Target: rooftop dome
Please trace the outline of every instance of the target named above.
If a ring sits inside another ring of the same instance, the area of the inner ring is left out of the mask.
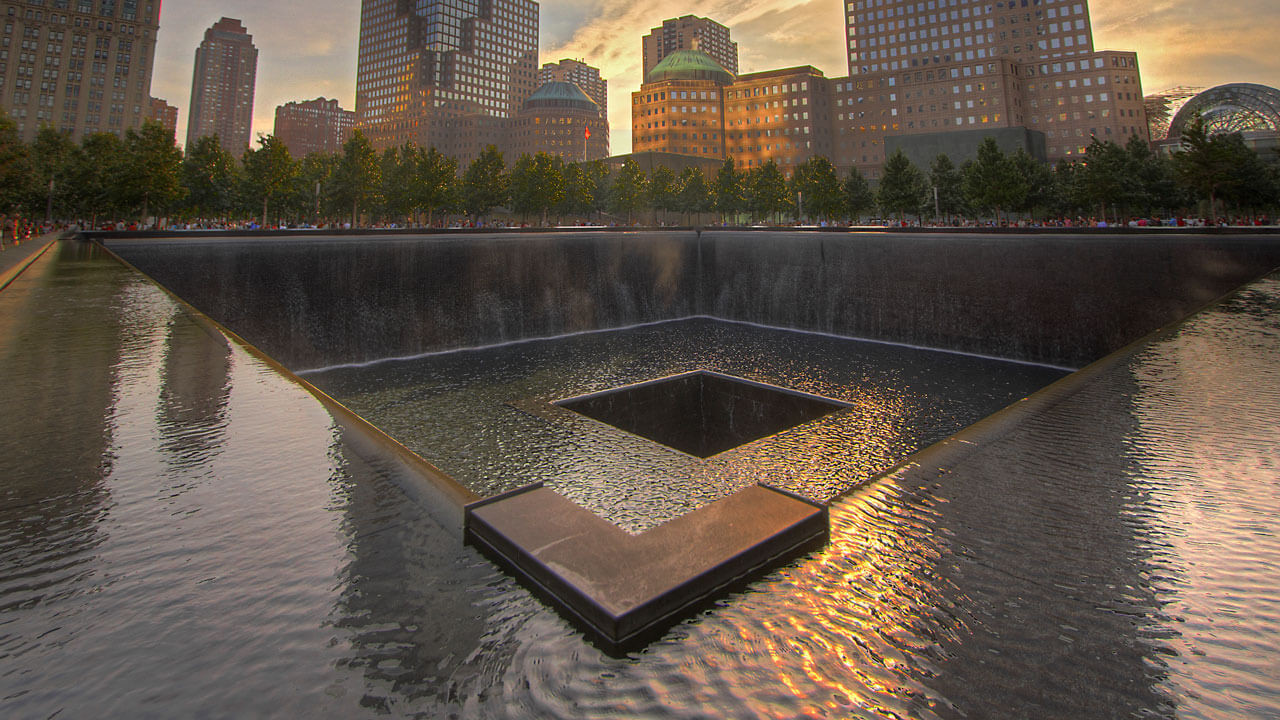
[[[734,81],[734,75],[705,53],[697,50],[679,50],[664,57],[648,74],[645,82],[656,82],[675,79],[684,80],[710,80],[722,85],[726,85]]]
[[[1176,114],[1170,124],[1169,139],[1177,139],[1195,116],[1199,115],[1203,120],[1210,134],[1228,133],[1273,132],[1280,131],[1280,90],[1259,84],[1238,83],[1219,86],[1205,91],[1190,99]]]
[[[534,91],[524,103],[524,108],[533,108],[566,107],[599,112],[599,106],[574,83],[559,81],[551,81],[544,84]]]

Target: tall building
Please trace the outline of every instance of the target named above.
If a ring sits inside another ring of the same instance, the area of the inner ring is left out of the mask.
[[[164,127],[172,133],[176,133],[177,122],[178,118],[178,108],[168,104],[165,100],[152,97],[149,100],[149,108],[148,119],[158,123]]]
[[[607,116],[607,93],[608,81],[601,78],[600,69],[588,65],[578,60],[564,59],[556,63],[544,63],[539,72],[539,83],[558,82],[570,82],[575,84],[599,106],[603,115]]]
[[[273,135],[285,145],[294,157],[302,157],[313,152],[330,153],[340,152],[343,145],[350,137],[354,127],[355,112],[342,109],[337,100],[322,98],[303,102],[292,102],[276,107]]]
[[[539,84],[537,63],[539,4],[530,0],[446,0],[409,2],[405,0],[362,0],[356,98],[356,125],[376,147],[383,148],[410,140],[424,147],[434,147],[465,164],[478,155],[486,144],[500,144],[507,119],[514,116]]]
[[[884,161],[886,144],[954,147],[957,153],[973,144],[953,137],[924,138],[919,136],[975,131],[1011,140],[1026,139],[1035,151],[1043,135],[1043,153],[1049,161],[1080,156],[1093,137],[1124,144],[1131,136],[1148,137],[1136,54],[1128,52],[1094,50],[1087,0],[851,0],[846,5],[849,77],[835,80],[836,155],[842,165],[857,164],[874,173]]]
[[[240,20],[223,17],[206,31],[203,41],[196,50],[187,131],[187,146],[191,147],[198,138],[216,135],[222,147],[238,159],[249,146],[252,121],[258,51]]]
[[[730,39],[730,32],[727,27],[708,18],[687,15],[677,18],[664,20],[661,26],[652,28],[650,34],[642,38],[643,59],[643,73],[645,77],[668,55],[680,50],[700,50],[708,55],[729,72],[736,74],[738,70],[738,44]]]
[[[157,0],[126,0],[103,2],[84,0],[59,0],[52,2],[3,2],[5,15],[0,53],[0,107],[14,120],[24,141],[31,141],[42,126],[58,128],[78,143],[85,135],[106,131],[121,136],[126,129],[140,127],[150,112],[150,90],[161,3]]]

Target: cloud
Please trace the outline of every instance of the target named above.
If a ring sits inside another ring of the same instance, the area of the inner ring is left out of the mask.
[[[1210,87],[1233,82],[1253,82],[1274,86],[1280,85],[1280,57],[1269,51],[1275,41],[1275,28],[1280,26],[1280,5],[1273,0],[1236,0],[1230,3],[1207,3],[1202,0],[1156,0],[1140,3],[1123,0],[1096,0],[1090,5],[1096,49],[1137,50],[1145,94],[1180,86]]]

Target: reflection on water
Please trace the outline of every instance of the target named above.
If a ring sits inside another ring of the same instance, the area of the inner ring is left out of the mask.
[[[878,474],[913,452],[941,439],[1064,375],[1047,368],[700,319],[306,374],[308,379],[482,496],[540,481],[633,532],[642,530],[762,480],[822,501]],[[851,407],[796,428],[707,459],[694,458],[552,405],[552,401],[698,369],[709,370],[844,401]]]
[[[833,501],[831,544],[727,596],[644,650],[623,658],[605,657],[544,604],[432,521],[365,457],[314,398],[221,336],[209,333],[159,290],[81,247],[68,246],[0,294],[0,312],[21,318],[0,348],[0,704],[6,717],[177,716],[438,717],[915,718],[1274,717],[1279,715],[1280,475],[1275,464],[1280,282],[1267,282],[1128,357],[1056,386],[943,448],[927,450],[899,471]],[[701,362],[747,377],[799,379],[802,389],[865,403],[848,421],[888,439],[870,452],[901,451],[909,428],[961,422],[947,400],[953,390],[1003,376],[949,364],[942,374],[904,363],[877,370],[846,347],[814,340],[791,350],[789,336],[710,323],[680,341],[676,327],[582,338],[590,384],[608,385],[672,365],[681,346]],[[683,467],[609,433],[580,439],[578,425],[508,407],[503,399],[476,410],[495,418],[444,434],[447,453],[479,483],[493,482],[501,463],[482,454],[516,446],[560,464],[569,492],[587,492],[589,476],[631,467]],[[450,398],[483,398],[468,385],[490,377],[495,398],[539,398],[583,385],[554,342],[502,356],[453,356],[453,378],[424,383],[421,365],[380,366],[386,396],[371,386],[352,396],[386,409],[400,403],[448,415]],[[598,502],[622,516],[678,503],[625,481]],[[830,457],[792,437],[797,458],[788,480],[822,477],[811,469]],[[591,444],[618,448],[609,462],[573,458]],[[728,460],[705,476],[726,484],[738,481]],[[509,438],[523,426],[543,434],[531,442]],[[702,487],[686,475],[672,487]],[[415,428],[411,411],[396,430]]]

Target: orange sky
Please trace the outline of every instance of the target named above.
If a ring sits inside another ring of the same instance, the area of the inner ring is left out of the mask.
[[[782,1],[778,0],[649,0],[641,4],[627,0],[548,0],[541,5],[541,50],[543,63],[573,56],[601,68],[610,85],[611,152],[622,153],[630,151],[630,93],[640,82],[640,38],[664,19],[690,13],[710,17],[730,27],[733,39],[739,43],[741,72],[814,64],[831,78],[846,74],[842,4],[837,0]],[[276,105],[323,96],[338,99],[347,109],[353,109],[359,11],[358,0],[219,0],[217,4],[185,0],[168,0],[163,6],[152,92],[179,108],[179,143],[184,142],[194,51],[207,27],[223,15],[241,18],[259,47],[254,133],[271,133]],[[1274,51],[1276,28],[1280,28],[1280,0],[1233,0],[1229,3],[1212,3],[1205,0],[1092,0],[1090,6],[1097,49],[1137,50],[1146,93],[1181,85],[1210,86],[1231,82],[1253,82],[1280,88],[1280,54]]]

